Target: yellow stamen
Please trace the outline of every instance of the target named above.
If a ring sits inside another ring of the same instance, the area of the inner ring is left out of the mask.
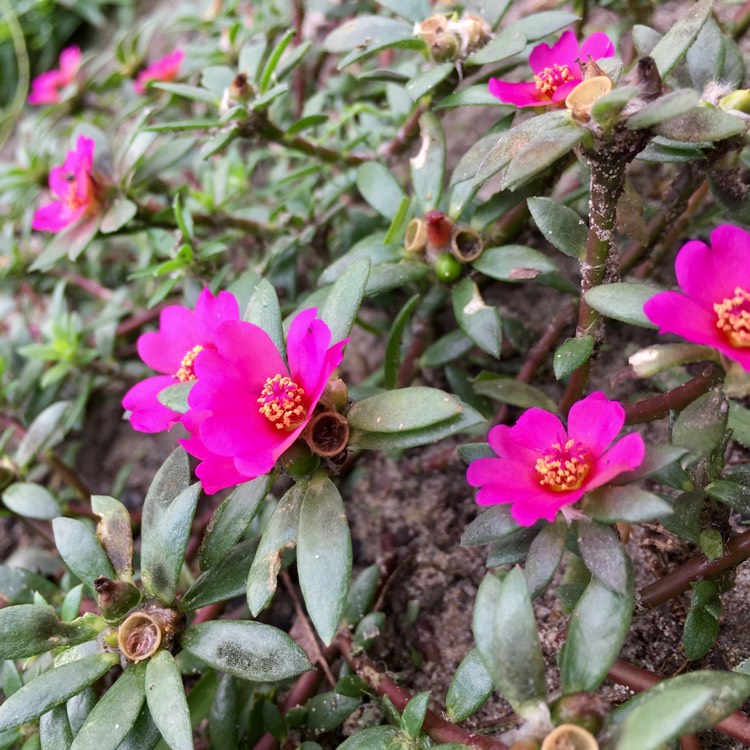
[[[305,420],[307,413],[303,400],[304,390],[295,383],[290,377],[278,374],[271,378],[267,379],[260,396],[257,400],[261,405],[259,411],[280,430],[284,429],[292,430]]]
[[[180,367],[174,376],[181,382],[191,381],[196,379],[194,368],[194,363],[197,356],[202,351],[204,347],[200,345],[196,345],[184,356],[181,362]]]
[[[569,81],[574,80],[574,76],[569,67],[570,66],[555,64],[553,66],[544,68],[540,73],[534,75],[534,80],[538,91],[545,96],[551,97],[557,90],[560,86]]]
[[[590,469],[590,465],[588,452],[582,444],[570,439],[562,447],[560,443],[554,443],[544,455],[536,461],[535,468],[540,476],[540,484],[556,492],[573,490],[581,487]]]
[[[717,316],[716,326],[725,334],[733,346],[740,347],[750,347],[750,293],[741,287],[736,287],[732,298],[726,298],[720,303],[714,304],[714,310]]]

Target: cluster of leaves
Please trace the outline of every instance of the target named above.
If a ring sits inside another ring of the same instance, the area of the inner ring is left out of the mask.
[[[598,61],[614,86],[584,113],[562,107],[524,118],[488,93],[486,80],[524,62],[529,47],[580,20],[565,10],[549,10],[506,23],[509,0],[463,4],[461,19],[480,14],[492,34],[446,61],[413,30],[437,11],[427,0],[370,3],[345,21],[346,6],[311,3],[257,2],[250,17],[241,1],[210,5],[200,17],[191,2],[170,15],[167,30],[187,51],[180,81],[151,82],[144,98],[132,90],[133,76],[164,42],[165,13],[116,38],[109,53],[88,54],[69,99],[23,117],[14,135],[15,159],[0,166],[4,250],[0,294],[7,334],[0,351],[0,396],[3,406],[3,510],[44,532],[48,522],[67,572],[57,583],[17,566],[0,565],[2,689],[0,748],[115,748],[193,747],[193,732],[206,731],[214,748],[253,746],[267,731],[275,740],[336,729],[380,684],[350,673],[384,624],[376,603],[381,571],[374,565],[352,580],[352,548],[343,499],[326,466],[295,473],[293,464],[241,485],[209,513],[202,536],[191,531],[201,495],[180,448],[166,460],[136,514],[117,500],[126,477],[114,479],[110,496],[88,497],[69,468],[91,395],[131,383],[145,371],[130,359],[132,334],[154,319],[164,303],[194,299],[202,285],[233,291],[247,320],[264,328],[283,351],[284,329],[297,311],[315,306],[338,342],[358,326],[380,337],[383,361],[348,393],[349,448],[397,452],[465,432],[475,439],[459,451],[466,462],[493,455],[483,437],[499,406],[564,412],[557,400],[529,382],[531,327],[504,297],[512,284],[556,301],[563,319],[578,305],[585,325],[547,357],[555,378],[570,391],[591,366],[604,341],[600,316],[651,329],[642,305],[660,290],[652,284],[606,276],[593,251],[615,266],[613,236],[627,237],[634,249],[620,258],[625,273],[649,253],[652,266],[670,251],[670,222],[698,214],[689,231],[750,216],[738,170],[748,166],[747,119],[722,108],[710,85],[720,82],[722,94],[742,86],[745,65],[737,44],[714,20],[710,0],[699,1],[664,35],[642,24],[631,31],[640,64],[626,79],[618,57]],[[460,664],[444,702],[454,724],[473,716],[496,691],[537,731],[551,730],[549,698],[532,601],[553,586],[569,624],[559,663],[562,698],[598,691],[628,635],[636,597],[631,560],[613,525],[657,522],[712,561],[727,551],[730,515],[750,509],[750,478],[725,466],[726,446],[750,443],[750,412],[737,400],[748,393],[747,374],[729,368],[724,390],[703,388],[681,401],[670,397],[690,390],[692,363],[719,360],[714,351],[685,344],[665,344],[632,353],[631,368],[655,390],[642,421],[670,415],[668,445],[650,445],[642,466],[584,497],[578,520],[520,526],[503,505],[484,512],[463,532],[463,545],[492,544],[474,610],[475,647]],[[750,696],[750,679],[739,665],[736,672],[695,672],[666,681],[620,706],[592,730],[606,750],[658,749],[671,739],[712,726]],[[288,710],[277,698],[311,662],[287,633],[256,620],[272,603],[280,576],[294,563],[307,615],[324,645],[342,648],[341,628],[353,630],[353,654],[334,688]],[[45,175],[80,134],[93,139],[102,208],[49,239],[30,230]],[[424,692],[407,701],[381,700],[389,725],[362,729],[344,743],[345,748],[420,747],[440,738]],[[694,584],[682,645],[689,660],[703,659],[716,640],[728,575]],[[493,124],[452,163],[448,112],[487,111]],[[626,166],[637,158],[633,179],[671,178],[675,189],[663,200],[642,196],[626,179]],[[164,404],[185,411],[188,383],[163,392]],[[718,209],[696,207],[704,179]],[[241,596],[246,600],[228,619],[220,618],[223,606]],[[146,649],[145,635],[164,639],[164,648]],[[443,221],[450,236],[433,239]]]

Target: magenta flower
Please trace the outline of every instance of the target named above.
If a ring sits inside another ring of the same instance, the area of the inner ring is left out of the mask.
[[[27,100],[29,104],[34,105],[54,104],[60,102],[60,93],[63,88],[73,82],[80,67],[82,55],[80,48],[76,46],[72,46],[63,50],[60,55],[59,62],[60,67],[41,74],[32,80],[32,89]]]
[[[521,525],[530,526],[543,517],[552,523],[559,509],[572,515],[564,506],[577,502],[586,492],[606,484],[621,473],[638,467],[644,459],[645,449],[642,437],[634,432],[611,444],[624,425],[624,410],[618,402],[608,400],[602,392],[595,392],[572,406],[569,413],[567,431],[556,416],[540,408],[532,408],[524,412],[513,427],[498,425],[489,432],[488,440],[497,457],[480,458],[470,464],[467,471],[467,482],[478,488],[477,501],[480,505],[512,504],[511,515]]]
[[[534,82],[509,82],[491,78],[489,82],[489,92],[505,103],[512,104],[518,107],[529,107],[562,105],[567,96],[582,80],[582,72],[578,62],[585,64],[590,59],[596,60],[614,55],[614,45],[606,34],[599,32],[592,34],[579,46],[574,34],[567,30],[552,47],[544,43],[537,45],[530,54],[529,63],[534,75]]]
[[[193,437],[180,442],[189,453],[201,460],[196,472],[208,494],[270,472],[277,460],[301,434],[312,417],[316,405],[331,375],[341,361],[347,339],[330,346],[331,332],[325,322],[316,318],[316,309],[300,312],[290,324],[287,341],[288,368],[268,334],[258,326],[242,321],[224,323],[216,332],[216,349],[202,352],[194,364],[198,381],[187,398],[191,409],[183,421]]]
[[[143,95],[145,91],[146,84],[151,81],[168,82],[174,81],[178,76],[180,67],[185,55],[183,50],[178,49],[167,55],[159,59],[141,71],[134,82],[134,88],[137,93]]]
[[[722,225],[711,231],[711,248],[700,241],[691,241],[684,245],[677,255],[675,269],[678,283],[683,293],[670,291],[659,293],[644,304],[644,312],[651,321],[659,326],[659,332],[676,334],[692,342],[712,347],[750,371],[750,233],[733,225]]]
[[[58,200],[42,206],[35,212],[31,225],[35,230],[57,232],[81,218],[95,214],[99,207],[98,195],[99,187],[92,174],[93,164],[94,140],[80,136],[74,150],[68,152],[64,164],[51,168],[49,176],[49,187]]]
[[[216,332],[220,324],[226,321],[236,321],[240,317],[238,304],[234,295],[226,291],[220,292],[215,298],[209,289],[204,289],[197,299],[194,311],[186,307],[177,305],[167,307],[161,312],[159,331],[142,334],[138,341],[138,352],[143,361],[151,368],[162,374],[148,378],[138,383],[127,392],[122,401],[123,408],[131,412],[130,419],[133,428],[139,431],[152,433],[167,430],[182,419],[182,415],[161,404],[158,399],[158,394],[169,386],[196,379],[194,364],[199,351],[216,349]]]

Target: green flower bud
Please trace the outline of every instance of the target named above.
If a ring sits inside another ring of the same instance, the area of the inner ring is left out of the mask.
[[[461,276],[462,270],[461,264],[449,253],[441,253],[437,258],[434,265],[435,272],[439,280],[447,283],[455,281]]]
[[[720,109],[727,111],[734,110],[742,112],[746,114],[750,114],[750,89],[736,90],[724,96],[719,102]]]

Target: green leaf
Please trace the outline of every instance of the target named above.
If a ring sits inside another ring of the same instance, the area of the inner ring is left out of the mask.
[[[451,94],[438,102],[433,107],[435,111],[461,107],[474,106],[491,106],[498,110],[500,115],[511,114],[515,108],[509,105],[503,103],[489,92],[486,84],[479,84],[462,89]]]
[[[693,465],[710,454],[721,442],[726,431],[728,414],[728,402],[720,391],[712,391],[701,396],[686,407],[678,416],[673,425],[671,440],[674,445],[686,449],[689,453],[685,465]]]
[[[553,413],[557,413],[557,405],[546,394],[534,387],[510,377],[491,377],[478,379],[474,384],[474,389],[478,394],[486,396],[498,401],[522,408],[540,408]]]
[[[396,746],[394,744],[402,734],[393,726],[384,725],[366,728],[356,733],[348,738],[339,746],[337,750],[387,750]]]
[[[65,706],[59,705],[54,708],[40,717],[39,732],[41,746],[41,750],[69,750],[73,740],[73,735]]]
[[[562,556],[567,535],[567,524],[558,520],[551,524],[546,524],[532,542],[526,558],[524,572],[528,589],[532,600],[544,592],[551,582],[559,566]]]
[[[594,346],[594,340],[592,336],[588,335],[582,335],[582,336],[566,340],[563,344],[556,349],[553,358],[553,367],[556,379],[559,380],[569,375],[590,359]]]
[[[58,233],[31,265],[29,271],[45,271],[49,269],[66,256],[71,260],[75,260],[91,242],[98,232],[101,216],[97,215],[91,218],[80,220],[66,227]]]
[[[672,507],[657,495],[646,491],[632,485],[601,488],[585,494],[581,510],[591,518],[602,523],[613,523],[617,522],[638,523],[655,520],[672,513]]]
[[[326,322],[331,331],[331,343],[336,343],[349,336],[364,295],[370,272],[370,261],[366,257],[352,264],[334,284],[325,302],[322,306],[319,314],[320,318]]]
[[[352,51],[339,62],[339,70],[371,54],[387,48],[406,48],[415,49],[424,48],[424,43],[414,37],[412,25],[398,20],[381,16],[363,15],[346,21],[336,28],[324,41],[323,46],[326,51],[336,53]]]
[[[710,142],[722,140],[746,132],[746,126],[743,120],[714,107],[706,106],[698,106],[690,112],[661,123],[654,128],[656,133],[676,141],[691,142]]]
[[[284,552],[295,551],[300,510],[306,487],[304,483],[298,482],[281,498],[270,519],[261,539],[249,572],[247,582],[247,599],[251,614],[255,617],[268,605],[276,589],[276,579],[282,564]]]
[[[711,581],[704,581],[691,584],[693,588],[690,607],[684,626],[683,643],[686,657],[690,660],[698,660],[703,658],[709,651],[714,644],[719,634],[719,620],[722,610],[722,606],[715,583]]]
[[[378,4],[396,14],[414,23],[419,22],[430,16],[433,12],[432,8],[428,0],[379,0]]]
[[[670,29],[650,51],[650,55],[653,59],[663,80],[687,52],[703,26],[710,16],[712,5],[712,0],[700,0],[687,11]]]
[[[161,740],[161,735],[152,718],[148,709],[147,705],[144,704],[136,720],[128,734],[116,750],[152,750],[157,747]]]
[[[91,499],[92,511],[100,517],[96,532],[97,538],[113,565],[118,577],[123,580],[132,580],[133,539],[129,512],[123,504],[111,497],[99,495],[93,495]]]
[[[750,448],[750,410],[735,402],[730,402],[729,407],[728,428],[733,430],[732,438],[747,448]]]
[[[368,612],[374,603],[380,576],[380,568],[378,564],[373,564],[362,571],[353,581],[350,588],[344,610],[343,617],[347,624],[354,625]]]
[[[545,701],[546,695],[543,658],[541,652],[533,610],[522,569],[516,567],[509,572],[502,582],[490,574],[486,576],[478,590],[474,611],[473,628],[475,641],[483,663],[495,686],[501,694],[521,716],[534,711]]]
[[[14,460],[21,468],[25,468],[28,463],[41,452],[52,447],[61,441],[64,435],[64,424],[68,417],[72,405],[71,401],[59,401],[45,408],[33,421],[19,443],[14,456]]]
[[[744,515],[750,514],[750,472],[734,473],[727,478],[712,482],[705,487],[706,493],[713,499],[721,502]]]
[[[0,645],[0,659],[22,659],[37,655],[58,647],[76,645],[93,639],[106,628],[106,623],[99,617],[93,614],[87,614],[71,622],[64,622],[60,620],[51,606],[28,604],[21,604],[0,609],[0,631],[3,635]]]
[[[591,108],[591,116],[594,121],[601,124],[610,129],[617,121],[622,110],[631,100],[637,96],[639,92],[639,88],[635,86],[620,86],[612,90],[607,94],[601,97],[594,102]]]
[[[535,278],[542,274],[556,272],[558,267],[541,253],[528,247],[519,245],[506,245],[485,249],[480,257],[471,264],[478,271],[486,276],[502,281],[523,281]]]
[[[27,683],[19,690],[8,697],[0,707],[0,731],[15,727],[33,720],[80,692],[84,688],[97,680],[119,661],[119,655],[112,653],[105,653],[83,658],[49,670]]]
[[[548,242],[566,255],[576,258],[582,258],[585,251],[588,235],[588,229],[585,223],[574,210],[549,198],[541,197],[537,197],[526,200],[529,210],[540,231]]]
[[[309,661],[300,647],[284,632],[268,625],[252,621],[212,621],[189,627],[183,632],[180,641],[183,648],[217,670],[231,674],[242,679],[260,682],[273,682],[295,676],[312,668]]]
[[[413,282],[422,281],[429,273],[429,267],[423,262],[404,261],[396,263],[384,263],[372,269],[370,274],[365,292],[365,296],[371,296],[395,289],[401,289]]]
[[[62,508],[54,496],[43,486],[28,482],[17,482],[8,486],[2,493],[2,501],[8,509],[17,514],[29,518],[48,520],[62,515]]]
[[[102,217],[99,229],[104,234],[109,234],[117,231],[127,224],[137,213],[137,205],[123,196],[118,196],[112,203]]]
[[[411,175],[413,188],[420,205],[424,211],[434,208],[440,204],[445,176],[446,148],[445,136],[439,119],[432,113],[428,111],[423,114],[419,120],[421,143],[419,151],[410,161]]]
[[[211,105],[215,108],[219,103],[219,99],[216,94],[206,89],[185,84],[153,81],[148,86],[174,94],[179,97],[201,102]]]
[[[209,716],[209,734],[212,745],[217,750],[234,750],[238,743],[238,728],[239,722],[236,678],[231,675],[225,674],[221,676]]]
[[[141,533],[141,572],[143,585],[147,592],[167,604],[174,600],[192,522],[201,488],[199,483],[184,487],[189,480],[189,467],[186,453],[181,448],[174,451],[160,469],[150,487],[143,505]]]
[[[466,656],[459,665],[451,682],[446,698],[446,707],[448,716],[451,721],[458,722],[463,721],[475,713],[489,698],[493,690],[492,680],[483,664],[478,649],[474,648]]]
[[[682,115],[693,109],[698,105],[699,99],[698,93],[692,89],[680,89],[671,92],[649,103],[629,118],[626,123],[626,127],[631,130],[648,128]]]
[[[261,503],[265,498],[270,488],[271,480],[270,476],[263,476],[237,486],[215,511],[207,528],[199,552],[199,557],[201,570],[208,570],[226,558],[256,514]]]
[[[164,740],[172,750],[193,750],[193,740],[189,712],[181,675],[173,656],[170,652],[162,649],[148,660],[145,678],[146,696],[148,707],[152,717]]]
[[[483,512],[472,521],[464,530],[460,542],[462,546],[476,546],[495,541],[507,535],[523,528],[512,518],[509,505],[497,505]]]
[[[59,517],[52,521],[52,525],[57,549],[66,564],[75,575],[87,586],[92,587],[95,580],[100,577],[114,579],[116,576],[114,568],[90,528],[83,522],[75,519]]]
[[[277,295],[275,289],[265,278],[261,278],[255,289],[243,315],[243,320],[257,325],[267,333],[282,357],[286,362],[286,347],[282,322],[282,316]]]
[[[415,740],[419,737],[422,727],[428,706],[429,696],[429,690],[415,694],[408,702],[404,708],[401,718],[401,728],[409,739]]]
[[[288,29],[281,37],[272,51],[259,78],[259,92],[264,93],[267,91],[273,80],[274,74],[281,58],[284,52],[297,32],[293,29]]]
[[[626,596],[628,592],[629,580],[628,556],[616,533],[610,527],[600,523],[592,522],[579,522],[577,526],[578,538],[578,547],[586,568],[603,583],[615,593]]]
[[[399,208],[392,220],[387,232],[383,240],[385,244],[390,244],[396,241],[399,237],[403,237],[405,233],[406,222],[411,210],[411,200],[405,195],[401,201]]]
[[[401,349],[404,333],[412,312],[422,298],[418,293],[410,298],[399,312],[394,320],[387,340],[384,361],[384,380],[386,388],[393,390],[398,386],[398,378],[401,362]]]
[[[560,662],[563,692],[567,694],[582,691],[596,691],[620,652],[631,621],[634,601],[632,572],[628,563],[628,592],[625,596],[616,593],[595,577],[591,579],[577,603],[570,619],[567,637]]]
[[[720,81],[731,88],[740,88],[744,75],[744,61],[735,41],[730,36],[725,36],[713,18],[709,17],[692,46],[688,50],[686,60],[687,66],[695,89],[701,92],[710,81]]]
[[[452,300],[454,315],[462,330],[482,349],[496,358],[500,357],[502,337],[502,321],[497,308],[488,306],[484,302],[478,287],[470,278],[464,278],[452,289]]]
[[[313,732],[328,732],[340,726],[362,702],[361,698],[343,695],[336,692],[326,692],[314,696],[305,703],[304,707],[307,712],[307,717],[305,723],[306,728]],[[300,750],[305,750],[304,746],[300,746]]]
[[[526,47],[528,41],[525,35],[517,30],[507,28],[499,32],[492,41],[468,57],[465,61],[467,65],[481,65],[501,62],[521,53]]]
[[[711,727],[739,708],[750,694],[750,676],[731,672],[695,671],[665,680],[632,698],[616,710],[612,717],[620,726],[613,750],[660,750],[664,743],[675,737],[700,732]]]
[[[676,344],[667,344],[653,345],[640,350],[629,357],[628,361],[637,376],[642,378],[649,377],[671,368],[695,362],[712,361],[719,362],[718,353],[710,347],[678,343]]]
[[[322,641],[328,646],[336,633],[345,605],[350,583],[352,562],[351,538],[342,500],[337,488],[325,474],[319,472],[310,482],[302,502],[299,520],[297,546],[297,567],[300,585],[310,619]]]
[[[557,32],[574,23],[579,21],[580,17],[567,11],[555,10],[534,13],[524,17],[507,27],[512,30],[525,36],[529,42],[537,41]]]
[[[89,714],[74,740],[71,750],[116,750],[135,724],[145,700],[145,676],[147,662],[141,662],[129,666],[103,696]]]
[[[594,309],[603,315],[624,322],[641,327],[654,329],[658,328],[646,316],[643,310],[643,305],[661,290],[642,284],[624,282],[618,283],[606,284],[592,288],[585,295],[586,302]]]
[[[325,269],[318,280],[320,285],[333,284],[356,261],[363,258],[368,258],[373,268],[385,263],[394,263],[402,258],[402,247],[394,244],[384,245],[380,240],[373,237],[368,237],[355,245]]]
[[[356,181],[357,188],[364,199],[370,206],[387,219],[392,220],[398,211],[401,202],[405,195],[403,190],[391,172],[382,164],[378,162],[367,162],[358,167]]]
[[[436,368],[460,359],[474,348],[475,344],[461,329],[455,329],[428,346],[420,359],[420,367],[425,368]]]
[[[406,91],[415,103],[423,96],[428,93],[451,75],[455,70],[454,64],[450,62],[446,62],[432,67],[425,71],[418,74],[409,80],[405,87]]]
[[[180,606],[183,610],[190,611],[220,601],[227,601],[232,598],[243,595],[246,589],[248,574],[260,540],[256,537],[239,542],[229,553],[198,577],[185,593],[180,602]]]

